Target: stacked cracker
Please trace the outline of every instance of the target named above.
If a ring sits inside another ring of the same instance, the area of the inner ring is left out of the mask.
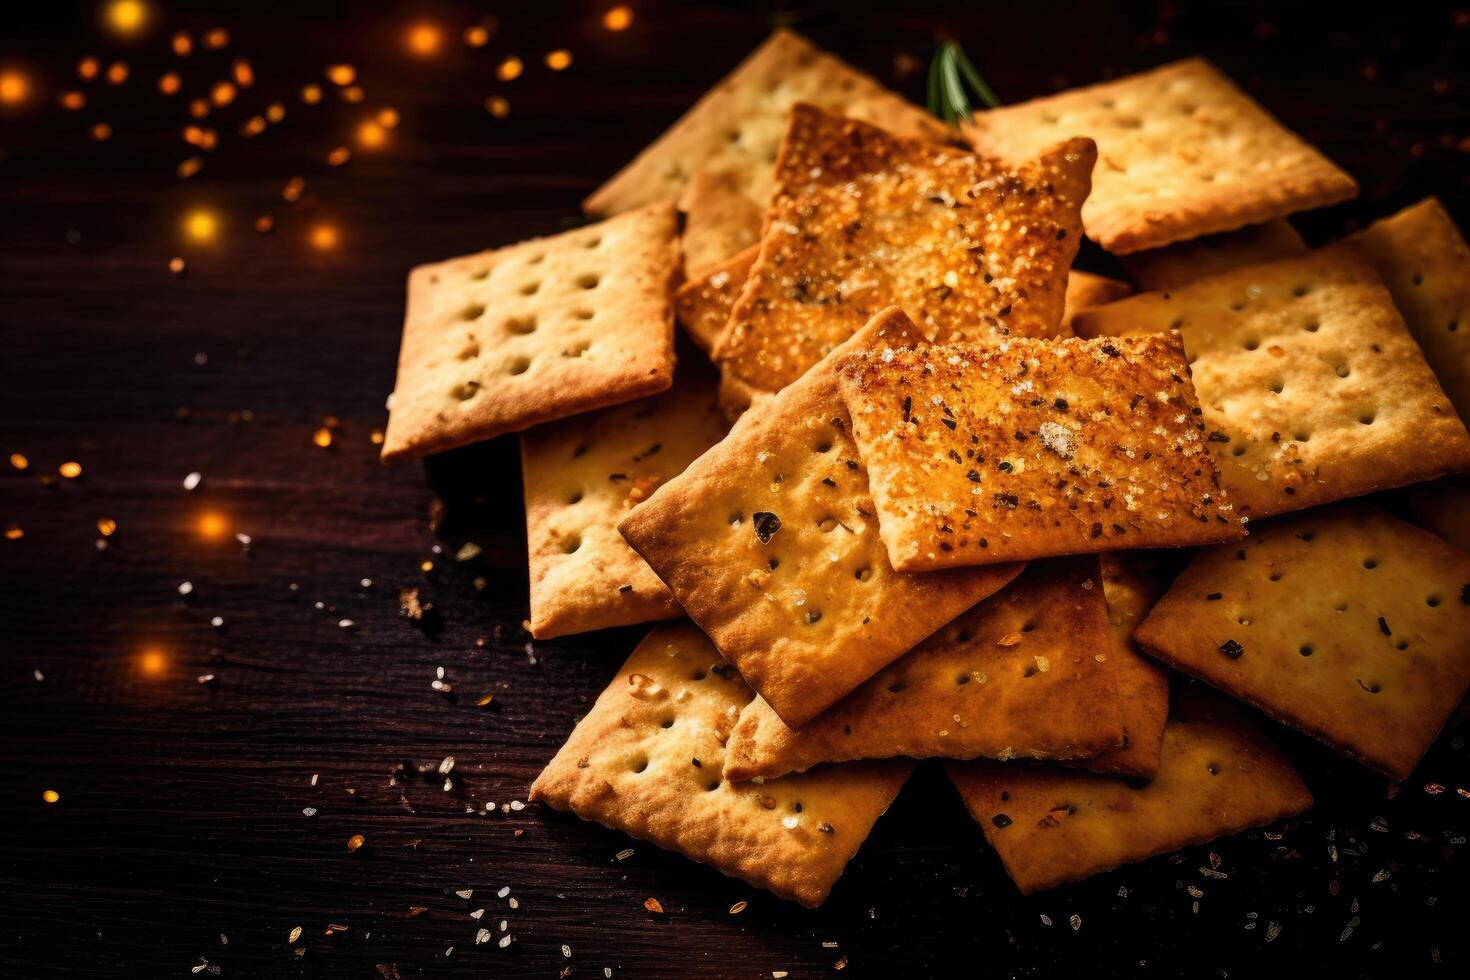
[[[585,203],[600,224],[414,270],[385,458],[415,456],[519,430],[529,535],[531,633],[539,638],[683,616],[648,633],[531,789],[532,798],[651,841],[809,906],[822,901],[920,758],[938,758],[1021,891],[1036,890],[1300,813],[1312,803],[1303,781],[1260,723],[1207,685],[1398,780],[1412,771],[1470,682],[1470,556],[1354,497],[1436,479],[1470,464],[1466,246],[1439,206],[1430,201],[1313,253],[1284,217],[1354,195],[1353,181],[1200,59],[981,115],[959,137],[866,76],[783,30]],[[1470,539],[1453,517],[1467,494],[1443,483],[1413,497],[1430,525],[1458,542]],[[1084,233],[1125,260],[1138,286],[1070,268]],[[1196,549],[1172,586],[1158,548]],[[700,351],[675,366],[675,316]]]

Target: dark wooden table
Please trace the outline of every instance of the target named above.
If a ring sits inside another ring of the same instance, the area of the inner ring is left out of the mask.
[[[579,201],[760,40],[779,16],[911,96],[936,36],[960,38],[1004,99],[1019,99],[1202,51],[1363,181],[1362,200],[1300,220],[1318,241],[1433,192],[1470,219],[1469,13],[1437,4],[1109,4],[1071,11],[1033,5],[770,7],[637,3],[631,30],[603,30],[604,3],[502,3],[487,47],[467,48],[460,32],[486,14],[473,5],[223,4],[207,12],[159,0],[150,37],[127,44],[99,29],[95,4],[8,4],[0,14],[0,66],[23,69],[33,84],[27,104],[0,107],[0,506],[0,722],[7,775],[0,787],[0,973],[7,977],[188,976],[348,975],[630,976],[1007,975],[1251,976],[1268,967],[1309,964],[1355,976],[1464,975],[1470,768],[1463,740],[1442,738],[1411,781],[1398,788],[1283,732],[1319,802],[1301,821],[1170,855],[1040,896],[1020,898],[937,770],[923,766],[821,910],[804,911],[656,848],[516,801],[642,633],[638,628],[534,644],[526,633],[525,541],[513,438],[396,469],[381,468],[373,440],[393,378],[406,271],[414,264],[557,230],[577,217]],[[200,154],[180,138],[188,104],[243,55],[258,80],[208,119],[220,146]],[[126,84],[89,83],[81,112],[56,105],[86,54],[130,64]],[[435,604],[443,628],[424,632],[398,616],[398,590],[407,585]],[[358,123],[388,105],[402,121],[376,153],[353,142]],[[403,32],[418,17],[444,26],[443,50],[427,59],[406,52]],[[228,28],[229,46],[174,58],[169,36]],[[346,104],[321,71],[335,61],[356,65],[365,100]],[[277,99],[287,116],[261,136],[243,139],[238,126]],[[182,223],[197,208],[219,220],[213,243],[188,241]],[[505,919],[514,945],[475,944],[476,931]],[[526,60],[522,78],[499,82],[494,66],[513,52]],[[154,81],[172,67],[183,73],[183,95],[160,96]],[[574,52],[570,70],[549,72],[541,58],[559,46]],[[204,172],[181,181],[174,168],[197,152]],[[297,96],[308,81],[328,89],[315,108]],[[495,94],[510,100],[504,120],[483,107]],[[281,190],[298,175],[306,193],[288,204]],[[324,225],[337,231],[335,249],[312,245]],[[345,167],[326,163],[337,145],[355,150]],[[478,558],[454,559],[467,539],[483,546]],[[454,756],[451,786],[433,769]]]

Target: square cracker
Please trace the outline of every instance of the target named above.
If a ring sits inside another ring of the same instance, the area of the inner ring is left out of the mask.
[[[684,215],[684,230],[681,238],[686,277],[696,280],[759,242],[763,214],[759,206],[737,190],[730,175],[700,172],[691,179],[680,198],[679,209]]]
[[[867,473],[859,457],[830,364],[824,364],[793,385],[765,399],[739,419],[728,436],[621,521],[619,531],[669,587],[681,605],[788,725],[804,724],[951,619],[1006,584],[1021,568],[1010,565],[918,576],[899,574],[890,567],[869,497]],[[896,311],[884,311],[839,350],[910,339],[908,320]]]
[[[520,436],[530,571],[530,619],[532,636],[541,639],[681,615],[671,593],[615,530],[619,520],[724,435],[728,427],[716,403],[714,372],[682,369],[672,389],[654,397],[533,428]]]
[[[796,33],[780,29],[695,104],[678,121],[583,203],[588,213],[608,215],[679,196],[693,174],[705,170],[730,174],[738,190],[763,207],[769,197],[773,165],[791,106],[798,101],[812,102],[831,112],[867,120],[904,135],[940,140],[949,139],[949,130],[936,119]]]
[[[1194,281],[1237,268],[1307,254],[1308,247],[1287,219],[1279,218],[1261,224],[1191,240],[1126,256],[1121,261],[1142,289],[1152,291],[1178,288]]]
[[[744,709],[726,748],[725,777],[734,780],[779,776],[821,763],[901,756],[916,758],[1073,758],[1094,756],[1124,744],[1123,713],[1108,652],[1108,616],[1096,558],[1087,557],[1032,563],[1006,589],[973,607],[798,730],[786,726],[760,697]]]
[[[1376,268],[1444,390],[1462,419],[1470,417],[1470,248],[1439,201],[1431,197],[1369,226],[1348,239],[1363,249]]]
[[[672,204],[651,207],[551,237],[415,268],[410,274],[403,340],[382,456],[385,461],[429,454],[560,418],[654,394],[670,387],[674,367],[672,289],[679,267],[676,215]]]
[[[1087,194],[1095,150],[1089,140],[1072,140],[1012,169],[962,150],[901,138],[859,121],[834,117],[811,105],[797,104],[776,165],[776,184],[757,258],[713,355],[731,372],[754,387],[775,391],[789,384],[883,308],[899,305],[930,339],[1055,335],[1061,321],[1067,273],[1080,242],[1080,207]]]
[[[758,246],[751,246],[697,278],[693,278],[679,287],[675,294],[674,304],[678,321],[699,347],[707,352],[712,349],[724,329],[734,305],[758,253]]]
[[[1072,268],[1069,274],[1064,297],[1064,310],[1058,336],[1072,336],[1071,323],[1076,313],[1083,309],[1116,301],[1131,294],[1133,290],[1128,283]]]
[[[698,629],[687,623],[658,626],[643,640],[532,786],[529,797],[708,864],[721,872],[812,908],[820,904],[907,778],[913,764],[892,761],[833,766],[762,784],[735,785],[721,779],[725,742],[741,708],[751,699],[753,693]]]
[[[882,537],[894,569],[913,572],[1055,555],[1220,542],[1244,534],[1220,488],[1178,338],[1162,337],[1090,340],[1017,338],[992,346],[962,343],[863,351],[838,361],[842,395],[854,423],[853,434],[870,478]]]
[[[1120,79],[975,114],[966,136],[978,151],[1011,160],[1024,159],[1064,138],[1081,135],[1097,141],[1099,158],[1094,191],[1082,211],[1087,234],[1110,252],[1125,254],[1243,226],[1352,198],[1358,193],[1355,180],[1282,125],[1208,61],[1194,57]]]
[[[1122,706],[1125,735],[1124,746],[1101,754],[1083,765],[1091,770],[1152,779],[1159,767],[1163,733],[1169,706],[1169,680],[1167,671],[1138,650],[1132,639],[1133,631],[1165,589],[1159,561],[1137,552],[1101,555],[1101,571],[1109,625],[1107,652]]]
[[[1243,545],[1202,550],[1134,633],[1137,643],[1164,662],[1217,687],[1396,780],[1406,779],[1470,684],[1470,558],[1439,539],[1364,504],[1314,510],[1256,527]]]
[[[1181,691],[1162,735],[1161,761],[1155,778],[1143,786],[1122,778],[1049,767],[979,762],[949,764],[949,774],[966,806],[1022,893],[1028,894],[1298,814],[1312,806],[1311,794],[1279,748],[1235,707],[1218,698],[1196,691]]]
[[[1447,477],[1432,482],[1410,486],[1393,495],[1391,510],[1411,523],[1430,531],[1443,539],[1453,548],[1470,553],[1470,481],[1462,477]]]
[[[1184,342],[1222,482],[1241,514],[1253,519],[1432,478],[1470,465],[1470,436],[1438,384],[1373,267],[1349,247],[1337,246],[1302,257],[1236,269],[1168,292],[1142,294],[1077,315],[1072,326],[1082,336],[1120,336],[1177,330]]]

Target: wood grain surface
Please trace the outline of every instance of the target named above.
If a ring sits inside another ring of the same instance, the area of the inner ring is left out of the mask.
[[[28,470],[1,463],[0,553],[0,738],[8,771],[0,787],[0,973],[7,977],[233,976],[737,977],[1046,975],[1243,976],[1303,963],[1353,976],[1459,975],[1465,968],[1470,766],[1462,739],[1444,736],[1409,782],[1395,788],[1304,740],[1280,734],[1319,801],[1303,820],[1167,856],[1036,897],[1019,897],[936,766],[924,764],[821,909],[807,912],[648,845],[517,801],[642,633],[634,628],[533,644],[520,625],[527,614],[523,516],[514,439],[501,439],[418,464],[383,469],[371,439],[393,382],[406,272],[413,265],[561,229],[583,198],[782,21],[915,98],[936,37],[957,37],[1003,98],[1014,100],[1204,52],[1363,182],[1362,200],[1301,218],[1307,236],[1319,242],[1433,192],[1470,221],[1469,12],[1444,4],[819,5],[637,4],[629,31],[605,31],[602,3],[157,4],[151,36],[126,44],[99,29],[96,3],[7,5],[0,14],[0,67],[19,66],[34,81],[29,103],[0,110],[0,454],[24,453]],[[247,56],[258,80],[208,119],[220,146],[201,155],[180,138],[187,102]],[[56,105],[86,54],[130,64],[126,84],[89,83],[80,113]],[[384,105],[402,114],[380,151],[357,148],[355,126]],[[443,25],[443,48],[431,59],[408,54],[403,31],[421,17]],[[227,27],[229,47],[173,57],[168,36]],[[441,628],[425,631],[398,615],[401,587],[434,604]],[[345,103],[321,72],[335,61],[356,65],[364,101]],[[201,207],[219,218],[217,241],[201,246],[181,234],[183,216]],[[276,99],[287,118],[251,140],[237,128]],[[498,23],[485,48],[467,48],[460,33],[491,13]],[[172,67],[185,76],[182,96],[160,96],[154,81]],[[520,79],[498,81],[494,66],[513,53],[525,60]],[[569,70],[549,72],[541,58],[559,46],[574,52]],[[319,225],[337,229],[335,250],[310,246]],[[204,171],[181,181],[174,168],[197,153]],[[328,88],[319,107],[298,98],[309,81]],[[345,167],[325,162],[336,145],[356,148]],[[281,189],[298,175],[307,193],[289,204]],[[484,109],[491,95],[510,101],[504,120]],[[79,479],[56,476],[66,460],[82,464]],[[1094,249],[1082,264],[1116,272]],[[313,443],[331,416],[333,446]],[[117,522],[100,551],[98,520]]]

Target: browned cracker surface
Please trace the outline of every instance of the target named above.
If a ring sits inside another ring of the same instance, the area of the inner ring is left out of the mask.
[[[1073,268],[1069,274],[1065,294],[1064,311],[1059,336],[1072,336],[1071,322],[1076,313],[1080,310],[1112,302],[1127,296],[1134,291],[1128,283]]]
[[[1281,124],[1208,61],[1195,57],[1131,76],[976,114],[967,134],[978,151],[1011,160],[1026,159],[1045,147],[1075,135],[1095,139],[1099,155],[1094,191],[1082,211],[1087,234],[1109,251],[1123,254],[1232,229],[1351,198],[1358,192],[1354,180]]]
[[[776,184],[757,259],[714,354],[738,378],[757,388],[775,391],[796,379],[884,307],[899,305],[929,339],[1055,335],[1061,321],[1067,275],[1080,238],[1079,208],[1086,197],[1094,154],[1090,140],[1072,140],[1012,168],[955,148],[899,138],[876,127],[830,115],[811,105],[797,104],[777,162]]]
[[[685,623],[656,627],[638,647],[531,787],[530,798],[648,841],[810,907],[820,904],[907,777],[911,763],[891,761],[832,766],[764,784],[733,784],[721,779],[726,737],[752,692],[697,628]]]
[[[671,385],[674,365],[672,287],[680,266],[675,211],[670,204],[644,209],[558,235],[416,268],[410,274],[403,340],[382,454],[384,461],[424,455],[665,390]]]
[[[1470,415],[1470,248],[1439,201],[1431,197],[1378,222],[1350,238],[1367,253],[1383,280],[1431,368],[1462,419]]]
[[[867,472],[859,458],[831,365],[824,365],[744,414],[725,438],[623,520],[618,529],[672,591],[677,600],[787,724],[802,725],[961,612],[1002,587],[1020,570],[1016,564],[933,575],[899,575],[889,565],[869,496]],[[890,310],[854,336],[841,350],[912,339],[907,319]]]
[[[1256,526],[1243,544],[1202,550],[1135,632],[1135,639],[1145,650],[1400,781],[1408,776],[1470,683],[1470,556],[1454,550],[1434,536],[1360,503],[1310,511]]]
[[[1143,290],[1174,289],[1192,282],[1246,265],[1252,265],[1306,254],[1308,247],[1287,219],[1279,218],[1264,223],[1128,255],[1121,261]]]
[[[615,530],[619,520],[723,436],[728,427],[716,403],[714,372],[682,368],[672,390],[654,397],[534,428],[520,436],[530,571],[530,619],[532,635],[539,639],[677,616],[680,610],[669,591]]]
[[[797,731],[786,726],[760,697],[745,708],[731,738],[726,757],[725,777],[738,780],[782,775],[824,762],[897,756],[962,758],[1087,758],[1121,746],[1124,739],[1123,709],[1114,680],[1107,611],[1097,560],[1089,557],[1033,562],[1014,582],[934,634]]]
[[[1085,763],[1087,768],[1100,772],[1110,772],[1142,778],[1152,778],[1159,766],[1163,732],[1169,705],[1169,676],[1156,662],[1141,653],[1131,639],[1133,631],[1163,591],[1165,580],[1157,562],[1136,551],[1101,555],[1101,571],[1109,623],[1107,657],[1112,667],[1123,714],[1125,744]]]
[[[1123,339],[1013,339],[991,346],[971,343],[863,350],[838,362],[844,399],[854,424],[854,436],[869,474],[881,533],[894,569],[919,571],[1062,554],[1219,542],[1243,534],[1220,490],[1178,338],[1157,336]]]
[[[735,302],[758,252],[758,246],[752,246],[737,255],[680,286],[675,295],[675,308],[679,323],[702,350],[710,351],[723,331]]]
[[[770,193],[771,173],[791,105],[799,101],[813,103],[831,112],[867,120],[904,135],[943,140],[949,133],[936,119],[792,31],[780,29],[695,104],[677,122],[583,203],[589,214],[612,214],[660,201],[678,198],[692,176],[701,171],[730,174],[738,190],[763,207]]]
[[[1053,767],[987,762],[949,763],[949,773],[965,804],[1022,893],[1029,894],[1158,855],[1298,814],[1312,805],[1311,795],[1282,752],[1232,705],[1210,695],[1189,691],[1178,694],[1163,734],[1161,760],[1155,778],[1141,786],[1127,779]]]
[[[763,214],[759,206],[737,190],[731,175],[702,172],[695,175],[686,187],[680,200],[679,209],[685,216],[682,243],[686,276],[694,280],[726,262],[744,250],[758,244]]]
[[[1183,339],[1222,482],[1240,513],[1253,519],[1432,478],[1470,465],[1470,437],[1438,384],[1373,267],[1350,247],[1338,246],[1298,258],[1240,268],[1167,292],[1142,294],[1077,315],[1072,326],[1082,336],[1119,336],[1177,330]]]

